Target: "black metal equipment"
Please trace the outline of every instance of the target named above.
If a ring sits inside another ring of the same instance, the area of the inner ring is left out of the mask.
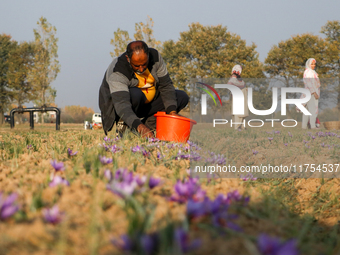
[[[10,113],[10,124],[11,128],[14,128],[14,113],[18,113],[21,114],[25,112],[29,112],[30,114],[30,128],[33,129],[34,129],[34,112],[43,112],[52,111],[56,112],[56,130],[60,130],[60,114],[61,112],[59,108],[53,107],[41,106],[43,107],[39,107],[23,108],[21,107],[12,109]]]

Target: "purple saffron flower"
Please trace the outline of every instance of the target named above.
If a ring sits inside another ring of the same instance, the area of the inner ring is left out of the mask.
[[[314,136],[312,136],[313,141],[316,137]]]
[[[131,150],[133,153],[140,152],[142,151],[142,147],[138,145],[136,146],[131,148]]]
[[[201,201],[205,198],[206,194],[204,190],[203,191],[199,185],[198,180],[197,178],[189,178],[188,180],[183,183],[180,181],[177,182],[174,187],[176,193],[171,196],[170,200],[172,201],[176,201],[180,203],[184,203],[185,202],[189,200],[187,199],[192,199],[196,201]]]
[[[54,187],[60,185],[69,186],[69,182],[63,178],[59,176],[54,176],[52,180],[49,184],[49,187]]]
[[[157,152],[157,159],[159,159],[159,160],[164,158],[164,156],[159,152]]]
[[[107,180],[108,178],[108,181],[111,181],[113,179],[113,175],[111,171],[107,169],[104,171],[104,176]]]
[[[268,137],[268,140],[271,141],[273,140],[273,137]]]
[[[241,180],[246,181],[254,181],[258,179],[255,177],[250,173],[246,174],[245,176],[241,175],[240,178]]]
[[[30,143],[28,146],[27,144],[27,149],[29,150],[33,149],[33,147]]]
[[[49,208],[44,208],[42,211],[43,216],[46,222],[53,224],[57,224],[61,222],[64,216],[64,213],[59,211],[59,209],[57,205],[54,205],[52,208],[48,209]]]
[[[99,156],[100,162],[104,165],[105,165],[109,164],[113,162],[113,159],[111,158],[107,158],[104,156]]]
[[[67,149],[68,152],[68,156],[74,156],[79,152],[77,151],[73,152],[70,148]]]
[[[288,134],[291,138],[292,136],[291,132],[288,132]]]
[[[19,209],[20,208],[16,205],[14,205],[14,203],[18,196],[16,193],[13,193],[8,196],[6,199],[2,193],[0,193],[0,220],[3,220],[11,216],[16,213]]]
[[[299,253],[296,246],[296,240],[293,239],[286,242],[281,242],[279,239],[265,235],[266,234],[262,234],[258,237],[258,241],[257,244],[260,252],[264,255],[279,255],[283,254],[296,255]]]
[[[138,185],[136,182],[126,183],[128,182],[120,182],[114,181],[108,184],[107,185],[107,189],[118,195],[122,197],[131,196],[134,192]]]
[[[189,241],[189,237],[188,233],[183,230],[182,228],[177,228],[174,233],[174,237],[175,243],[177,247],[181,253],[186,253],[192,251],[196,249],[201,245],[201,241],[198,239],[196,239],[191,242]]]
[[[115,239],[111,239],[111,243],[115,246],[121,250],[126,251],[132,251],[133,247],[133,243],[129,236],[127,235],[121,235],[120,239],[119,240]]]
[[[287,148],[288,144],[288,143],[284,143],[284,144]]]
[[[258,154],[258,151],[254,150],[252,150],[254,156]]]
[[[148,184],[150,189],[152,189],[160,184],[161,179],[156,178],[152,177],[150,177],[149,182]]]
[[[108,147],[108,148],[112,153],[116,153],[122,150],[121,149],[121,148],[114,144],[114,145]]]
[[[58,162],[55,160],[51,161],[53,160],[50,161],[51,164],[55,170],[55,171],[59,172],[57,171],[63,171],[65,170],[64,165],[64,163],[62,162]]]
[[[280,134],[280,131],[274,131],[275,134]]]

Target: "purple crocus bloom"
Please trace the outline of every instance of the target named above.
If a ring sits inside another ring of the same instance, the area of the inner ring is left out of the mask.
[[[59,176],[54,176],[52,180],[49,184],[49,187],[54,187],[60,185],[69,186],[69,182],[61,177]]]
[[[164,156],[159,152],[157,152],[157,159],[159,159],[159,160],[164,158]]]
[[[142,151],[142,147],[138,145],[136,146],[131,148],[131,150],[133,153],[140,152]]]
[[[280,131],[276,131],[273,133],[277,134],[280,134]]]
[[[127,235],[121,235],[119,240],[115,239],[111,239],[111,243],[121,250],[126,251],[132,251],[133,249],[133,243],[129,236]]]
[[[170,200],[180,202],[178,203],[183,203],[187,201],[189,200],[187,199],[192,199],[196,201],[201,201],[205,198],[206,194],[204,190],[203,191],[199,185],[198,180],[197,178],[189,178],[188,180],[183,183],[180,181],[177,182],[174,187],[176,193],[171,196]]]
[[[316,137],[314,136],[312,136],[313,141]]]
[[[150,254],[155,251],[157,244],[157,238],[155,234],[151,235],[147,235],[145,234],[140,237],[140,243],[142,248],[145,253],[149,255]]]
[[[108,158],[104,156],[99,156],[100,162],[104,165],[109,164],[113,162],[113,159],[112,158]]]
[[[295,255],[299,254],[299,253],[296,246],[296,240],[293,239],[286,242],[281,242],[279,239],[265,235],[266,234],[262,234],[258,237],[258,241],[257,244],[260,252],[264,255],[279,255],[284,254]]]
[[[152,177],[150,177],[149,182],[148,184],[150,189],[152,189],[160,184],[161,179],[156,178]]]
[[[268,140],[271,141],[273,140],[273,137],[268,137]]]
[[[284,143],[284,144],[287,148],[288,144],[288,143]]]
[[[104,176],[107,180],[108,178],[108,181],[111,181],[113,179],[113,175],[111,171],[107,169],[104,171]]]
[[[121,148],[114,144],[114,145],[108,147],[108,148],[112,153],[116,153],[120,151],[121,149]]]
[[[135,180],[140,188],[141,187],[145,184],[145,183],[147,179],[147,177],[146,176],[142,176],[142,177],[137,176],[136,175]]]
[[[28,146],[27,144],[27,148],[28,150],[33,149],[33,147],[30,143]]]
[[[254,150],[252,150],[254,156],[258,154],[258,151]]]
[[[68,151],[68,155],[70,156],[74,156],[79,152],[77,151],[73,152],[69,147],[67,150]]]
[[[250,173],[246,174],[245,176],[241,175],[240,178],[241,180],[246,181],[254,181],[258,179],[255,177]]]
[[[292,136],[291,132],[288,132],[288,134],[291,138]]]
[[[64,163],[62,162],[58,162],[55,160],[51,160],[51,162],[50,160],[51,164],[55,170],[55,171],[59,172],[57,171],[63,171],[65,170],[64,165]]]
[[[186,253],[196,249],[201,245],[201,241],[198,239],[196,239],[191,242],[189,241],[189,237],[188,233],[183,230],[182,228],[177,228],[174,233],[174,237],[175,243],[177,247],[181,253]]]
[[[120,182],[114,181],[106,185],[107,189],[118,195],[122,197],[131,196],[134,192],[138,185],[136,182],[130,182],[132,183],[124,182]]]
[[[64,217],[64,213],[59,211],[58,205],[54,205],[52,208],[48,209],[49,208],[44,208],[42,211],[43,216],[46,222],[53,224],[57,224],[62,221],[63,217]]]
[[[19,209],[20,208],[16,205],[14,205],[15,200],[16,200],[18,195],[15,193],[10,194],[6,199],[2,193],[0,193],[0,220],[3,220],[11,216],[16,213]]]

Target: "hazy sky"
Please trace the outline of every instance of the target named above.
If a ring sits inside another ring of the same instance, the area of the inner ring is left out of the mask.
[[[145,22],[148,14],[154,22],[154,37],[163,42],[170,39],[178,40],[180,32],[187,31],[189,23],[198,22],[204,25],[216,25],[220,24],[227,27],[229,31],[237,34],[247,41],[248,45],[254,42],[257,46],[261,62],[263,61],[272,46],[295,35],[309,32],[318,35],[321,28],[329,20],[340,20],[340,0],[312,0],[308,1],[290,0],[281,1],[269,0],[218,1],[188,0],[155,1],[149,0],[144,1],[128,0],[99,0],[95,1],[83,0],[29,0],[0,0],[0,33],[10,34],[15,41],[30,41],[34,39],[33,29],[37,27],[37,21],[42,16],[46,17],[48,21],[57,28],[59,62],[61,66],[61,71],[52,86],[57,90],[56,104],[60,107],[67,105],[77,105],[90,107],[99,112],[98,101],[98,92],[105,71],[111,61],[110,51],[113,51],[113,46],[109,44],[114,32],[119,28],[129,31],[130,37],[133,38],[135,22]]]

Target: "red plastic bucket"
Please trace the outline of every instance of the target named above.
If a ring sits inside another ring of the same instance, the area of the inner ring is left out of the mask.
[[[169,115],[164,112],[158,112],[154,115],[157,119],[156,126],[156,137],[161,140],[169,141],[182,142],[186,142],[189,138],[191,130],[194,124],[197,124],[197,122],[188,118],[183,117],[179,116]]]

